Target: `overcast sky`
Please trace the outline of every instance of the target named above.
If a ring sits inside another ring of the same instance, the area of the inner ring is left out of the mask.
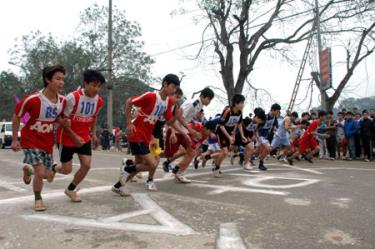
[[[161,52],[180,47],[200,40],[202,25],[195,25],[191,14],[186,16],[170,16],[172,11],[179,8],[180,0],[164,0],[160,1],[142,0],[113,0],[113,4],[126,11],[128,20],[137,21],[141,26],[143,34],[142,38],[146,45],[145,50],[149,55],[154,55],[155,63],[152,68],[153,75],[161,77],[168,73],[176,73],[183,72],[186,76],[183,81],[182,88],[189,98],[193,92],[199,91],[204,85],[222,86],[218,65],[212,65],[210,60],[192,61],[187,58],[197,52],[198,46],[194,46],[161,55],[156,55]],[[44,33],[50,32],[59,39],[68,39],[74,35],[79,21],[79,12],[94,3],[102,5],[108,4],[108,0],[67,0],[63,1],[49,0],[9,0],[0,2],[0,24],[2,35],[0,42],[0,70],[17,70],[14,66],[9,65],[9,56],[8,51],[14,44],[14,39],[19,38],[31,31],[39,30]],[[264,56],[257,63],[254,71],[251,75],[251,81],[256,87],[265,88],[271,93],[273,99],[277,101],[283,106],[287,107],[298,70],[298,68],[290,65],[278,58]],[[375,57],[373,53],[355,72],[353,79],[343,95],[347,97],[364,97],[375,96]],[[345,57],[345,53],[338,47],[332,47],[333,64]],[[222,104],[217,102],[206,110],[212,114],[222,109]],[[305,99],[307,81],[303,83],[298,99]],[[249,112],[255,105],[253,99],[248,98],[245,112]],[[333,71],[334,86],[342,76],[340,70]],[[313,104],[318,104],[318,90],[314,89]],[[295,55],[301,54],[298,58],[302,58],[303,46],[298,46]],[[269,102],[263,102],[264,107],[268,109]]]

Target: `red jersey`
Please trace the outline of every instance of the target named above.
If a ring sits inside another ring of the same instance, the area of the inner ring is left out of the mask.
[[[319,126],[319,124],[317,120],[314,120],[307,128],[307,129],[303,135],[302,136],[302,137],[309,138],[314,138],[314,137],[311,133],[316,131]]]
[[[158,120],[163,120],[163,118],[167,121],[173,118],[172,112],[173,99],[168,96],[166,100],[162,100],[158,92],[148,92],[140,96],[132,98],[131,102],[134,106],[139,108],[138,110],[138,114],[132,122],[135,127],[135,131],[128,136],[128,142],[144,142],[148,146],[151,140],[151,139],[155,125]]]
[[[98,95],[92,98],[85,95],[84,93],[84,89],[81,88],[67,95],[66,99],[67,101],[67,106],[63,114],[71,120],[71,129],[87,143],[91,140],[90,135],[91,128],[95,119],[103,104],[102,98]],[[76,147],[71,137],[66,132],[64,135],[64,128],[59,126],[58,131],[58,143],[70,147]]]
[[[44,95],[43,95],[42,90],[38,92],[27,96],[16,105],[15,112],[16,115],[21,118],[25,113],[29,113],[30,117],[26,124],[21,131],[21,145],[23,149],[38,149],[49,153],[53,153],[54,137],[54,123],[56,119],[64,110],[66,106],[66,101],[64,96],[58,94],[57,103],[53,103]]]

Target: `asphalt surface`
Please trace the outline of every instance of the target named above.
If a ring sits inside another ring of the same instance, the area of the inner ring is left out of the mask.
[[[23,153],[14,153],[10,149],[0,150],[0,248],[146,248],[246,248],[250,249],[293,248],[375,248],[375,163],[315,160],[314,164],[299,161],[292,167],[270,158],[266,163],[270,170],[266,172],[244,171],[238,165],[231,166],[227,161],[223,167],[223,178],[218,179],[212,177],[209,166],[195,170],[191,168],[187,173],[194,182],[188,185],[177,184],[171,175],[158,170],[156,177],[158,192],[147,192],[144,184],[146,177],[128,185],[133,195],[126,198],[118,196],[109,190],[118,177],[120,163],[125,154],[110,152],[94,152],[92,169],[87,178],[80,186],[81,203],[73,203],[62,193],[74,175],[57,175],[53,184],[45,183],[43,194],[47,211],[40,213],[33,212],[32,187],[21,182]]]

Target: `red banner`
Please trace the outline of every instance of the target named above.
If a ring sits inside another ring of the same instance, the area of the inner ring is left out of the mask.
[[[321,53],[320,60],[320,64],[321,84],[321,88],[322,90],[326,90],[332,87],[332,73],[331,48],[325,48]]]

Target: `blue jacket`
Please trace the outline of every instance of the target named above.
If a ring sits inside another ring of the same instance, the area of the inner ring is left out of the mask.
[[[344,132],[346,137],[349,138],[356,134],[359,130],[359,126],[358,122],[353,119],[348,119],[346,120],[345,121],[344,128]]]

